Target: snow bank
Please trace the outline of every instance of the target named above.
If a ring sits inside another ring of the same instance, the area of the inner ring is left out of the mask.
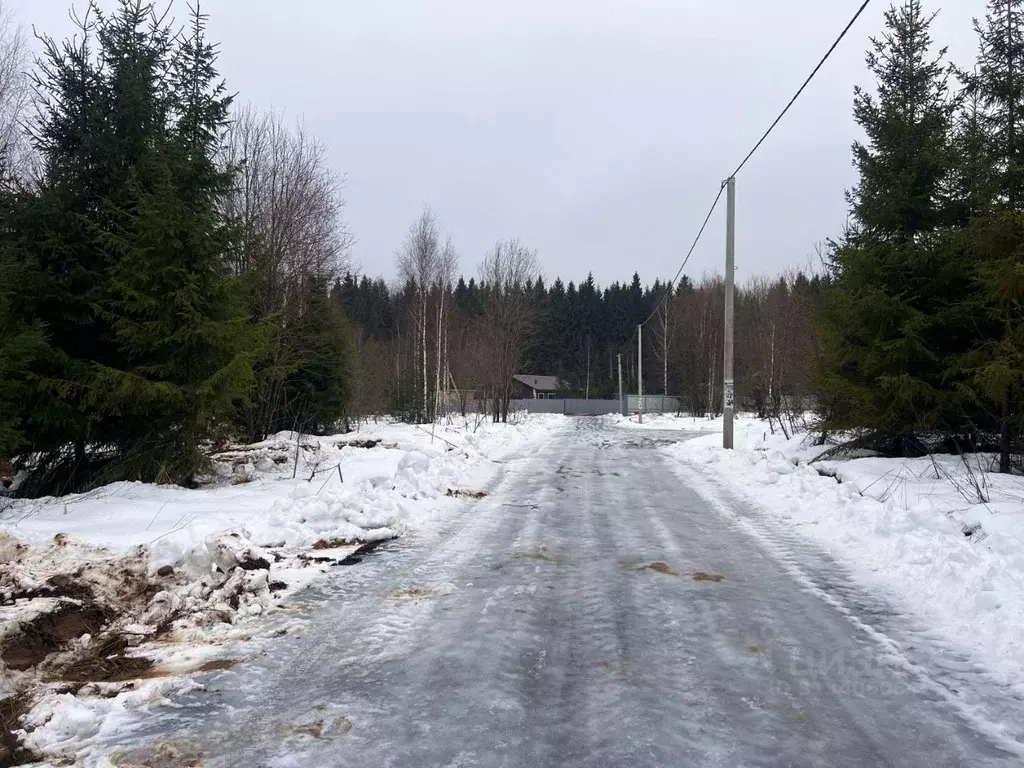
[[[766,424],[750,418],[737,420],[734,452],[722,450],[720,430],[663,449],[699,487],[701,476],[727,486],[734,494],[816,541],[861,582],[884,593],[893,604],[923,619],[945,640],[966,651],[992,672],[1000,683],[1024,692],[1024,478],[989,473],[987,457],[972,457],[966,461],[950,456],[917,459],[859,458],[808,463],[825,449],[811,446],[802,436],[788,440],[770,433]]]
[[[353,434],[319,438],[283,433],[259,444],[233,447],[214,456],[215,472],[199,490],[122,482],[63,499],[15,500],[0,517],[0,606],[0,641],[17,634],[42,615],[78,607],[102,618],[102,637],[55,638],[61,646],[27,668],[9,669],[0,661],[1,699],[23,690],[34,692],[38,703],[22,720],[21,743],[35,754],[53,760],[82,760],[95,738],[129,713],[165,702],[170,692],[181,689],[181,678],[88,683],[75,696],[60,685],[40,681],[56,678],[93,645],[114,642],[121,657],[145,656],[158,662],[162,671],[195,671],[196,648],[251,634],[239,626],[280,607],[282,597],[332,572],[342,579],[345,569],[330,569],[336,560],[361,544],[413,533],[426,533],[463,506],[459,492],[482,491],[504,465],[496,459],[543,438],[565,422],[565,417],[544,415],[505,425],[454,420],[432,428],[388,422],[372,425]]]
[[[603,417],[607,423],[620,428],[655,430],[667,430],[706,433],[716,431],[721,432],[720,419],[716,420],[698,417],[665,413],[645,413],[641,424],[636,414],[627,417],[620,414],[614,414]]]

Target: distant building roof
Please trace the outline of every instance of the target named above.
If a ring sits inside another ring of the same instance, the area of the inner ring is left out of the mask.
[[[560,388],[561,384],[559,379],[555,376],[516,375],[512,378],[538,391],[549,392],[555,392]]]

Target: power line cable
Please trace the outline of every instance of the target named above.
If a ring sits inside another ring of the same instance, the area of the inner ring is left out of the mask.
[[[872,0],[865,0],[825,54],[782,111],[746,156],[729,178],[735,178],[757,152],[786,115],[832,55],[867,8]],[[725,187],[724,181],[712,206],[695,240],[670,285],[677,281],[700,240],[720,200]],[[667,290],[662,300],[652,313],[641,325],[646,325],[653,317],[661,311],[663,305],[667,302],[669,295]]]
[[[857,21],[867,8],[872,0],[865,0],[860,7],[818,64],[804,82],[793,97],[764,134],[732,174],[730,178],[737,176],[782,120],[835,51]]]
[[[716,209],[725,188],[724,184],[720,189],[711,206],[695,239],[672,281],[667,285],[672,286],[677,282],[685,267],[700,241]],[[667,301],[669,294],[668,288],[666,290],[664,296],[658,307],[653,311],[641,325],[646,325],[660,310],[663,303]]]

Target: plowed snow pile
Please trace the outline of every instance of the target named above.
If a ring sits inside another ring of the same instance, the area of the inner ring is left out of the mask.
[[[73,764],[86,758],[95,737],[117,728],[123,714],[166,704],[175,692],[197,685],[182,673],[194,672],[217,656],[217,644],[263,631],[301,631],[301,622],[283,619],[274,624],[252,620],[281,610],[288,596],[320,577],[344,578],[345,569],[332,568],[361,545],[423,532],[469,503],[460,499],[493,481],[503,465],[495,459],[542,437],[563,421],[563,417],[531,417],[516,425],[464,424],[423,428],[395,423],[372,425],[355,434],[321,438],[282,433],[260,444],[233,447],[214,456],[215,473],[197,490],[122,482],[74,497],[5,502],[0,513],[0,713],[0,765],[34,759]]]
[[[975,660],[996,683],[1024,696],[1024,476],[995,473],[997,463],[993,455],[942,456],[902,459],[861,454],[811,462],[831,446],[815,446],[803,433],[789,439],[773,433],[765,422],[745,417],[736,420],[736,450],[723,451],[720,423],[661,416],[658,428],[713,432],[663,448],[691,484],[707,487],[709,499],[722,496],[715,486],[725,486],[753,510],[761,510],[775,521],[814,540],[863,584],[884,594],[893,605],[918,618],[936,639]]]

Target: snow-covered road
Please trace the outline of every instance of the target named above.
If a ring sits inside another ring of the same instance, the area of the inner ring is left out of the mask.
[[[709,501],[708,483],[690,486],[656,447],[680,433],[624,432],[598,420],[577,419],[541,447],[513,458],[487,498],[470,502],[445,528],[390,544],[309,591],[302,603],[311,627],[305,635],[265,641],[265,654],[200,680],[207,687],[152,715],[105,746],[113,765],[145,764],[147,751],[172,766],[202,753],[208,766],[882,766],[1019,765],[1007,724],[1021,721],[1024,705],[990,691],[953,691],[948,666],[930,665],[928,643],[876,598],[851,588],[838,567],[805,545],[761,534],[725,494]],[[970,675],[961,668],[956,686],[970,687]]]

